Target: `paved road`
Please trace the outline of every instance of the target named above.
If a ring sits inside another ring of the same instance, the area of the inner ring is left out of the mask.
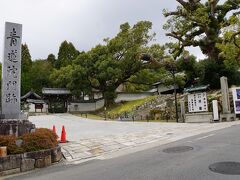
[[[65,179],[74,180],[134,180],[240,180],[240,175],[224,175],[211,172],[208,168],[209,165],[216,162],[225,161],[235,161],[240,162],[240,125],[236,125],[222,130],[221,130],[195,136],[181,140],[176,142],[135,153],[111,159],[103,160],[96,160],[77,165],[59,165],[44,169],[38,170],[26,175],[20,175],[14,178],[10,178],[7,180],[31,180],[67,180]],[[194,148],[192,151],[181,153],[169,154],[163,152],[163,149],[170,147],[181,146],[183,145],[190,146]]]

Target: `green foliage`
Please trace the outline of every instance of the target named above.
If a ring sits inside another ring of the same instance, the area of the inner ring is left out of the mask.
[[[54,74],[58,74],[59,76],[53,75],[51,79],[55,81],[59,86],[62,85],[62,76],[59,74],[64,74],[65,77],[70,77],[70,80],[64,85],[69,88],[76,96],[80,96],[80,92],[90,92],[94,88],[101,91],[104,95],[105,101],[107,105],[113,102],[113,98],[116,97],[115,91],[118,86],[126,81],[130,77],[138,72],[142,69],[146,68],[146,65],[141,61],[140,56],[142,51],[147,45],[154,35],[149,33],[153,23],[146,21],[141,21],[132,27],[127,23],[120,25],[120,31],[117,36],[111,39],[105,39],[105,45],[98,45],[90,50],[91,51],[81,53],[74,62],[74,66],[69,67],[69,71],[67,73],[64,68],[54,72]]]
[[[158,69],[144,69],[134,75],[131,76],[125,84],[126,90],[128,92],[140,92],[149,90],[152,86],[152,84],[160,80],[161,78],[162,70]]]
[[[219,80],[221,76],[219,73],[221,68],[219,64],[218,64],[214,61],[210,61],[207,59],[199,62],[200,64],[201,70],[200,82],[201,80],[202,84],[210,84],[212,88],[216,88],[220,86],[220,80]]]
[[[237,64],[236,60],[236,54],[239,59],[239,42],[237,39],[240,33],[239,29],[233,33],[232,31],[239,22],[239,16],[238,18],[239,10],[240,0],[227,0],[222,4],[217,0],[208,0],[207,2],[201,1],[178,1],[179,5],[176,10],[171,12],[164,10],[164,15],[169,18],[167,22],[164,26],[164,29],[171,31],[166,35],[177,40],[178,42],[173,49],[173,56],[176,58],[183,52],[185,47],[189,46],[198,47],[201,49],[202,53],[206,55],[208,60],[214,62],[204,62],[203,65],[205,72],[201,72],[204,77],[203,82],[205,83],[209,82],[212,87],[215,88],[219,87],[219,77],[226,75],[233,84],[239,66],[234,66]],[[224,36],[221,35],[226,29],[229,32]],[[187,74],[188,78],[193,76],[193,74]],[[229,36],[229,41],[227,37],[227,36]]]
[[[71,76],[73,69],[74,68],[70,65],[69,65],[65,67],[60,68],[62,69],[56,70],[58,69],[53,69],[53,70],[50,76],[50,79],[53,85],[54,86],[56,87],[67,88],[67,86],[71,80]]]
[[[30,91],[30,90],[34,90],[37,93],[41,93],[43,87],[49,87],[51,84],[49,77],[52,71],[52,66],[50,62],[51,61],[41,60],[37,60],[33,61],[31,60],[31,56],[27,45],[25,44],[23,45],[22,46],[22,55],[21,84],[21,94],[23,95]],[[53,55],[49,56],[50,57]]]
[[[151,96],[143,99],[142,99],[131,101],[121,104],[110,111],[108,113],[108,117],[112,118],[113,119],[119,116],[124,113],[128,113],[132,111],[138,106],[144,105],[143,104],[151,101],[157,97],[155,96]]]
[[[221,51],[220,55],[219,56],[224,59],[223,63],[226,70],[226,71],[230,72],[230,77],[231,84],[240,84],[239,75],[240,77],[240,71],[239,73],[240,65],[240,19],[239,21],[240,17],[238,14],[236,17],[232,17],[232,22],[231,20],[232,26],[232,27],[225,30],[224,33],[224,41],[220,43],[217,44],[217,46]]]
[[[174,38],[179,42],[179,46],[175,50],[175,55],[178,56],[182,52],[184,47],[189,46],[200,47],[203,53],[203,54],[207,55],[209,59],[217,61],[219,59],[218,55],[220,51],[219,50],[216,45],[218,42],[222,42],[221,32],[224,28],[228,28],[231,22],[233,22],[233,17],[236,15],[230,12],[232,12],[239,9],[240,0],[235,0],[232,3],[232,0],[227,0],[222,4],[217,0],[210,0],[206,2],[198,1],[178,1],[179,5],[175,11],[170,12],[165,9],[164,14],[168,19],[167,23],[164,25],[164,29],[171,31],[166,35]],[[226,15],[230,13],[230,16]]]
[[[56,63],[56,58],[54,54],[49,54],[47,58],[47,60],[54,68],[54,66]]]
[[[161,80],[162,78],[162,74],[166,72],[161,67],[157,66],[156,66],[155,62],[151,62],[148,66],[147,68],[141,70],[130,77],[124,85],[125,85],[126,89],[124,89],[128,92],[140,92],[149,90],[152,86],[152,84]],[[164,51],[164,46],[160,46],[159,44],[154,44],[149,47],[147,47],[142,50],[143,54],[147,54],[152,56],[150,57],[157,60],[159,60],[163,59],[165,54]]]
[[[32,62],[32,67],[30,73],[31,73],[30,77],[31,81],[31,89],[35,92],[39,94],[41,94],[43,86],[44,87],[51,87],[52,82],[50,80],[50,74],[51,74],[53,70],[52,66],[50,62],[46,60],[36,60]]]
[[[31,85],[32,80],[31,77],[30,72],[23,72],[21,75],[21,95],[23,95],[30,91],[32,87],[32,83]]]
[[[165,47],[158,44],[153,44],[149,47],[146,47],[143,51],[143,53],[146,53],[151,55],[152,57],[153,58],[159,60],[164,58],[165,56]]]
[[[21,69],[21,93],[22,95],[26,94],[30,89],[31,91],[31,85],[32,87],[31,80],[31,72],[32,62],[31,57],[27,44],[23,44],[22,46],[21,53],[22,62],[21,63],[22,68]]]
[[[31,56],[28,48],[27,44],[23,44],[22,47],[21,57],[22,55],[21,59],[22,57],[22,72],[29,72],[31,68],[32,62]]]
[[[178,68],[177,63],[178,62],[174,60],[170,57],[168,57],[166,58],[160,62],[160,64],[164,69],[163,73],[161,75],[161,82],[165,84],[167,86],[171,86],[175,84],[180,87],[184,87],[185,83],[186,83],[186,79],[185,74],[181,73],[181,72]]]
[[[198,63],[199,68],[200,80],[202,84],[210,84],[213,89],[216,89],[220,87],[220,77],[224,76],[228,77],[228,81],[229,85],[230,86],[234,84],[238,84],[239,83],[239,79],[240,73],[233,68],[233,69],[226,68],[226,67],[224,64],[211,61],[207,59],[203,60]]]
[[[198,68],[198,64],[196,60],[196,57],[192,55],[190,55],[186,52],[185,54],[178,59],[176,63],[178,71],[180,72],[184,72],[184,73],[186,76],[186,80],[188,84],[190,84],[194,82],[194,79],[198,77],[199,75]]]
[[[73,61],[73,59],[74,61],[79,54],[79,51],[77,50],[76,49],[72,43],[71,42],[63,41],[60,46],[59,49],[58,55],[58,59],[55,61],[54,66],[54,67],[58,69],[62,67],[64,67],[68,65],[71,65]],[[52,56],[51,58],[53,58]]]
[[[121,85],[124,85],[126,91],[131,92],[147,91],[153,83],[160,81],[170,86],[176,82],[178,86],[191,85],[198,76],[201,84],[210,84],[212,88],[219,88],[219,78],[222,76],[227,76],[230,84],[240,84],[240,74],[239,70],[240,66],[240,25],[239,10],[240,0],[227,0],[221,4],[218,0],[198,1],[188,1],[176,0],[180,5],[172,12],[164,10],[164,14],[167,18],[167,22],[163,28],[168,31],[167,36],[174,38],[177,42],[171,42],[161,46],[158,44],[149,45],[155,34],[151,33],[152,23],[147,21],[141,21],[131,27],[128,23],[120,24],[120,31],[115,37],[104,39],[104,43],[98,45],[86,52],[79,52],[71,42],[63,41],[60,46],[57,58],[52,54],[49,54],[46,60],[32,61],[27,44],[22,45],[22,80],[21,89],[22,95],[26,93],[32,89],[40,94],[42,87],[64,87],[70,89],[75,96],[80,98],[83,94],[91,94],[93,89],[98,90],[103,93],[105,100],[105,105],[111,104],[116,96],[115,90]],[[205,60],[197,62],[195,57],[183,49],[188,46],[199,47],[208,58]],[[143,61],[144,54],[150,57],[147,61]]]

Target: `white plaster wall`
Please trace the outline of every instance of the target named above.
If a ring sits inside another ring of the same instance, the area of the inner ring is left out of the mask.
[[[92,103],[70,103],[70,105],[68,107],[69,112],[83,112],[94,111],[103,107],[104,105],[104,100],[99,100],[99,101]]]
[[[29,111],[30,112],[35,112],[35,105],[31,103],[29,105],[28,103]]]
[[[174,88],[174,86],[168,86],[162,85],[158,85],[158,91],[159,93],[171,90],[175,89]]]

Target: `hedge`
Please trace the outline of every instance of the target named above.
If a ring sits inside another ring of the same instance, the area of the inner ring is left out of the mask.
[[[36,131],[28,134],[25,134],[21,136],[16,138],[15,136],[0,136],[0,146],[7,146],[7,153],[10,154],[18,154],[26,152],[39,151],[39,150],[50,149],[56,147],[58,143],[57,138],[58,138],[56,134],[52,131],[48,129],[44,128],[39,128],[41,129],[36,129]],[[18,146],[16,143],[17,140],[22,140],[22,144]]]

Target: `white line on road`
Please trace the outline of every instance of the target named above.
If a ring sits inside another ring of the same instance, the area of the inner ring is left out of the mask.
[[[196,141],[208,138],[209,137],[214,136],[216,134],[212,134],[205,136],[195,139]]]

